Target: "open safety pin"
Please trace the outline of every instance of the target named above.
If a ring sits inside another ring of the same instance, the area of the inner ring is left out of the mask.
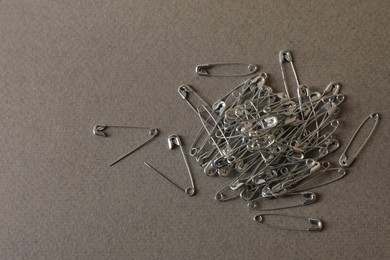
[[[379,114],[377,113],[372,113],[362,122],[355,132],[344,151],[340,157],[339,160],[339,164],[342,166],[346,167],[350,166],[365,146],[372,135],[377,126],[379,119]],[[362,128],[365,123],[369,121],[369,119],[373,119],[374,120],[374,124],[370,132],[367,137],[358,150],[353,156],[349,156],[346,154],[348,149],[349,149],[353,141],[356,137],[359,132]]]
[[[228,62],[226,63],[219,63],[205,64],[197,65],[195,70],[197,75],[203,76],[224,77],[232,77],[247,76],[252,74],[258,70],[257,65],[248,63],[242,63]],[[246,65],[247,67],[248,72],[245,72],[241,74],[230,74],[232,75],[226,74],[213,74],[208,71],[213,67],[220,66],[230,66],[234,65]]]
[[[294,215],[287,214],[267,213],[263,213],[265,214],[256,215],[253,219],[259,224],[261,224],[272,228],[285,230],[298,231],[317,231],[317,232],[322,230],[323,225],[321,220],[312,218],[308,218]],[[308,221],[310,225],[310,227],[304,229],[292,228],[288,228],[280,226],[264,223],[264,216],[267,216],[265,215],[271,216],[271,215],[275,216],[290,217],[290,218],[303,219]]]
[[[159,130],[157,128],[137,127],[130,126],[112,125],[95,125],[93,128],[93,134],[99,136],[105,137],[108,135],[103,131],[106,129],[110,127],[121,128],[143,129],[149,129],[149,134],[150,138],[140,145],[124,155],[109,165],[110,166],[112,166],[128,156],[136,151],[154,139],[159,134]]]
[[[188,172],[190,179],[191,185],[192,186],[185,189],[182,188],[171,180],[166,176],[146,162],[144,162],[145,165],[157,173],[167,181],[173,185],[180,190],[186,193],[187,195],[192,196],[195,194],[195,187],[193,177],[188,163],[183,149],[182,147],[182,143],[179,136],[177,135],[170,135],[168,138],[168,147],[171,151],[172,150],[177,146],[179,146]]]

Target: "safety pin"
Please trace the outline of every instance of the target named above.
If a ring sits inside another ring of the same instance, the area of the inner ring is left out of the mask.
[[[177,146],[179,146],[189,175],[191,184],[191,187],[188,187],[185,191],[188,195],[193,196],[195,193],[195,187],[193,178],[192,173],[189,166],[188,162],[183,149],[181,140],[179,136],[177,135],[170,135],[168,138],[168,146],[170,150],[172,150]]]
[[[377,126],[379,119],[379,114],[377,113],[372,113],[362,122],[355,132],[341,156],[340,156],[339,160],[339,164],[342,166],[346,167],[350,166],[365,146],[372,135]],[[354,156],[350,157],[346,154],[353,141],[356,137],[359,132],[362,128],[365,123],[368,122],[369,118],[374,120],[374,124],[369,134]]]
[[[203,103],[208,107],[210,108],[210,105],[202,98],[188,85],[182,85],[178,87],[178,92],[180,95],[187,103],[196,114],[197,112],[196,108],[191,104],[191,103],[188,99],[188,94],[192,93],[193,94]]]
[[[105,137],[108,135],[103,131],[110,127],[113,128],[124,128],[141,129],[149,129],[151,128],[143,127],[135,127],[131,126],[115,125],[95,125],[93,128],[93,134],[99,136]]]
[[[318,232],[322,230],[323,225],[321,220],[312,218],[308,218],[289,214],[288,214],[266,213],[265,214],[255,215],[253,219],[259,224],[261,224],[272,228],[285,230],[296,231],[314,231]],[[275,216],[290,217],[290,218],[303,219],[308,221],[310,225],[310,227],[304,229],[290,228],[283,227],[270,224],[264,223],[264,216],[267,216],[265,215],[271,216],[271,215]]]
[[[197,75],[203,76],[224,77],[232,77],[247,76],[252,74],[257,71],[258,67],[254,64],[242,63],[228,62],[226,63],[217,63],[205,64],[197,65],[195,69]],[[212,67],[221,66],[230,66],[234,65],[246,65],[248,70],[248,72],[240,74],[234,74],[230,75],[226,74],[211,74],[208,70],[212,68]]]
[[[337,181],[346,176],[347,172],[345,168],[329,168],[322,171],[318,174],[312,178],[305,182],[297,186],[292,190],[295,192],[302,192],[307,190],[311,190],[315,188],[321,187],[326,185]],[[329,171],[336,171],[337,169],[337,175],[339,175],[335,178],[326,182],[315,185],[308,187],[302,187],[316,179],[320,176]]]
[[[119,158],[115,161],[108,166],[112,166],[125,158],[141,148],[151,141],[156,137],[158,136],[159,132],[160,131],[156,128],[151,128],[149,131],[149,136],[151,136],[150,138],[143,143],[141,144],[137,147],[132,150]]]
[[[217,200],[221,202],[223,202],[238,198],[239,197],[242,190],[245,186],[241,186],[241,187],[235,190],[231,190],[230,185],[224,187],[216,193],[215,198]]]
[[[303,192],[299,193],[289,193],[284,196],[302,196],[304,199],[304,201],[300,203],[288,206],[279,207],[273,208],[260,208],[259,201],[260,200],[264,199],[264,197],[261,197],[250,201],[247,205],[250,209],[255,210],[265,211],[278,210],[292,208],[297,207],[310,205],[316,202],[316,194],[313,192]]]
[[[287,84],[286,77],[283,65],[282,64],[287,62],[290,63],[292,70],[298,87],[300,85],[295,68],[293,64],[293,61],[292,56],[290,51],[286,50],[282,50],[279,54],[279,61],[282,74],[282,76],[285,88],[286,94],[288,97],[289,99],[290,97]]]

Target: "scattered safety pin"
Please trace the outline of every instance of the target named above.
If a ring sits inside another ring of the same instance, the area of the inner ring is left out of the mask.
[[[123,128],[140,129],[150,129],[146,127],[136,127],[130,126],[112,125],[95,125],[93,128],[93,133],[94,135],[106,137],[108,135],[103,131],[106,129],[110,127],[113,128]]]
[[[254,64],[229,62],[227,63],[219,63],[205,64],[197,65],[195,70],[197,75],[204,76],[224,77],[232,77],[247,76],[252,74],[257,71],[258,67]],[[247,66],[247,68],[248,72],[245,72],[241,74],[234,74],[228,75],[230,74],[213,74],[207,71],[213,67],[222,66],[235,66],[237,65],[243,65]]]
[[[191,187],[189,187],[185,189],[182,188],[171,180],[166,176],[146,162],[144,162],[145,165],[154,171],[166,180],[180,190],[186,193],[187,195],[192,196],[195,194],[195,188],[192,174],[186,158],[182,147],[182,143],[179,136],[177,135],[170,135],[168,138],[168,147],[171,151],[172,150],[177,146],[179,146],[184,159],[185,164],[189,174],[191,183]]]
[[[259,205],[259,200],[261,199],[265,200],[264,199],[263,197],[251,201],[247,204],[250,209],[254,210],[267,211],[274,210],[278,210],[297,207],[304,206],[306,206],[312,204],[316,201],[316,194],[313,192],[303,192],[299,193],[290,193],[285,196],[292,196],[299,195],[303,197],[304,199],[304,201],[298,204],[287,206],[272,208],[260,208]]]
[[[323,225],[321,220],[312,218],[308,218],[294,215],[287,214],[267,213],[263,213],[265,214],[256,215],[253,219],[259,224],[261,224],[272,228],[285,230],[296,231],[316,231],[318,232],[322,230]],[[265,215],[271,216],[271,215],[275,216],[290,217],[290,218],[303,219],[308,221],[310,225],[310,227],[302,229],[294,228],[288,228],[280,226],[264,223],[264,216],[267,216]]]
[[[149,131],[149,136],[151,136],[150,138],[143,143],[141,144],[137,147],[132,150],[119,158],[109,165],[112,166],[120,161],[133,153],[151,141],[156,137],[158,136],[159,132],[159,130],[155,128],[151,128]]]
[[[186,166],[190,179],[191,185],[191,187],[186,188],[185,191],[188,195],[193,196],[195,193],[195,187],[193,178],[192,173],[189,166],[188,162],[183,149],[181,140],[179,136],[177,135],[170,135],[168,138],[168,146],[170,150],[173,150],[177,145],[180,149]]]
[[[340,157],[339,160],[339,164],[342,166],[346,167],[350,166],[365,146],[372,135],[377,126],[379,119],[379,114],[377,113],[372,113],[363,121],[355,132],[344,151]],[[358,150],[353,156],[349,156],[346,154],[352,143],[363,126],[370,119],[374,120],[374,124],[370,132],[365,140]]]

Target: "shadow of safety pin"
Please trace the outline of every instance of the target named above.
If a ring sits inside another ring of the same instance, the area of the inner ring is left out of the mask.
[[[185,189],[182,188],[171,180],[166,176],[149,164],[145,162],[144,161],[144,165],[153,170],[167,181],[173,185],[180,190],[186,193],[187,195],[192,196],[195,194],[195,187],[193,177],[183,149],[182,147],[182,143],[179,136],[177,135],[170,135],[168,138],[168,147],[171,151],[172,150],[177,146],[179,146],[190,178],[191,185],[192,186]]]
[[[346,167],[350,166],[360,153],[367,143],[370,138],[373,134],[375,129],[376,129],[379,119],[379,114],[377,113],[372,113],[363,121],[355,132],[344,151],[340,157],[339,160],[339,164],[342,166]],[[374,125],[373,125],[369,134],[355,154],[356,155],[350,156],[347,155],[347,152],[351,145],[354,140],[359,132],[363,127],[369,120],[370,119],[374,120]]]
[[[323,224],[321,220],[312,218],[308,218],[294,215],[287,214],[267,213],[263,213],[265,214],[260,214],[253,217],[254,221],[255,221],[259,224],[261,224],[272,228],[285,230],[296,231],[316,231],[318,232],[322,230]],[[276,216],[300,219],[306,220],[310,225],[309,227],[305,228],[292,228],[280,226],[272,224],[265,223],[265,222],[268,217],[266,216]]]
[[[226,62],[228,63],[214,63],[197,65],[195,69],[196,74],[202,76],[207,76],[212,77],[210,76],[217,77],[232,77],[247,76],[252,74],[257,71],[258,67],[254,64],[244,63]],[[239,67],[243,65],[246,66],[247,71],[245,71],[241,73],[227,74],[219,74],[211,73],[208,71],[214,67],[228,67],[237,66]]]

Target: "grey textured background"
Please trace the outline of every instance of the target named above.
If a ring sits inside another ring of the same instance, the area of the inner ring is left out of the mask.
[[[390,1],[96,1],[0,0],[0,150],[0,259],[269,259],[273,258],[366,259],[389,259],[389,104],[390,85],[389,24]],[[212,197],[228,180],[206,177],[191,158],[198,194],[191,198],[178,192],[141,164],[146,160],[184,186],[189,181],[179,151],[167,153],[166,136],[173,133],[181,134],[188,147],[199,126],[199,121],[176,92],[181,83],[191,84],[199,93],[213,101],[242,80],[238,78],[198,78],[194,76],[194,66],[202,63],[224,61],[254,62],[270,75],[269,85],[279,91],[283,90],[277,55],[281,49],[291,49],[301,82],[320,91],[331,81],[342,81],[342,93],[347,94],[337,135],[344,144],[332,159],[335,163],[346,142],[363,118],[371,112],[380,112],[381,120],[377,131],[366,148],[341,182],[319,189],[320,202],[308,207],[293,209],[287,212],[323,219],[327,228],[321,233],[289,232],[268,229],[255,224],[251,219],[253,215],[241,200],[220,204]],[[110,129],[111,138],[98,138],[91,134],[92,126],[97,123],[154,126],[162,130],[161,137],[113,168],[106,166],[116,157],[129,150],[145,138],[145,131]]]

